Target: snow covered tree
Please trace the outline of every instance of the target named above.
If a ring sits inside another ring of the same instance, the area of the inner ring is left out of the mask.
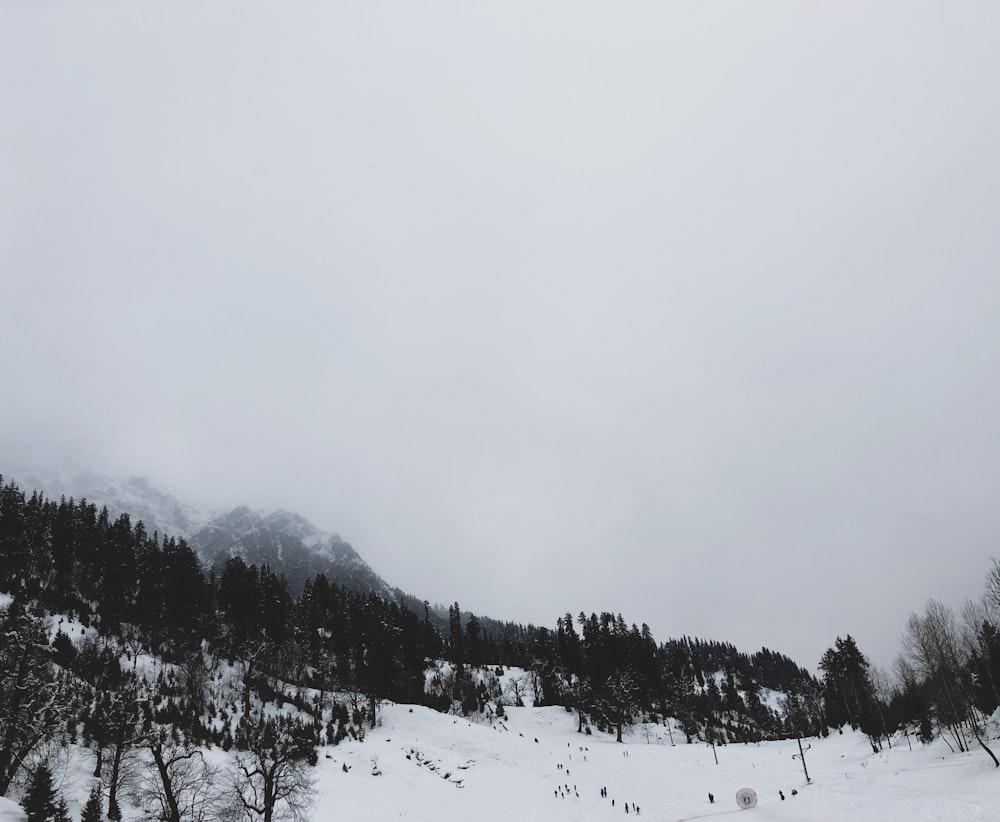
[[[589,680],[582,677],[575,677],[567,690],[567,694],[570,700],[570,704],[577,712],[578,724],[577,733],[583,733],[589,716],[593,713],[595,709],[593,689]]]
[[[58,727],[68,704],[69,693],[51,662],[50,651],[42,622],[29,614],[21,602],[15,600],[0,616],[0,795],[5,795],[11,782],[27,756]]]
[[[639,707],[639,689],[631,672],[624,671],[613,674],[606,681],[601,689],[599,703],[605,718],[616,730],[616,742],[623,742],[623,730],[625,726],[631,726],[636,712]]]
[[[664,648],[663,700],[665,711],[677,719],[686,736],[689,745],[693,740],[693,736],[697,731],[697,723],[694,710],[695,696],[694,684],[695,680],[695,673],[687,643],[675,642]]]

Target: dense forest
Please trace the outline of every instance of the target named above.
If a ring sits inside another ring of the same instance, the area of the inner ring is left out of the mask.
[[[510,704],[560,705],[574,714],[581,734],[596,728],[622,736],[636,720],[663,723],[673,742],[723,744],[824,734],[848,726],[864,731],[876,751],[900,730],[926,740],[940,733],[958,750],[977,744],[990,753],[982,726],[1000,699],[1000,567],[989,571],[986,594],[958,616],[932,600],[924,615],[912,615],[893,677],[872,667],[852,637],[836,638],[819,663],[819,679],[784,655],[767,649],[745,654],[728,643],[689,637],[655,640],[647,625],[627,625],[619,613],[565,613],[551,628],[505,622],[465,612],[454,602],[446,616],[413,596],[387,597],[342,586],[320,574],[294,592],[282,576],[234,557],[217,569],[204,569],[185,540],[147,532],[144,526],[80,499],[50,500],[0,479],[0,615],[0,796],[17,786],[24,796],[45,792],[45,749],[80,742],[93,750],[97,802],[115,819],[136,757],[150,764],[144,797],[154,817],[172,822],[191,817],[183,810],[211,780],[193,750],[217,745],[233,756],[235,793],[249,817],[270,821],[278,805],[299,802],[318,748],[375,727],[383,701],[406,702],[494,721]],[[498,673],[521,671],[501,688]]]

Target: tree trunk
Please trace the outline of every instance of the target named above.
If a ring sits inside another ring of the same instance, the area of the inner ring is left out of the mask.
[[[180,822],[180,813],[176,798],[172,790],[171,779],[165,763],[162,756],[162,750],[158,744],[150,747],[162,784],[164,799],[167,806],[167,818],[166,822]]]
[[[117,792],[119,785],[119,778],[121,762],[125,748],[125,742],[119,738],[116,744],[112,758],[112,767],[109,782],[109,806],[114,802],[116,802]]]
[[[995,765],[995,767],[1000,768],[1000,761],[990,748],[989,748],[981,738],[979,738],[978,741],[982,748],[983,748],[993,761]]]
[[[276,791],[273,774],[271,770],[264,771],[264,789],[263,793],[264,807],[263,822],[272,822],[276,800],[275,791]]]
[[[980,745],[990,757],[994,763],[995,767],[1000,768],[1000,761],[990,748],[986,744],[981,734],[979,726],[973,723],[972,726],[972,731],[976,739]]]

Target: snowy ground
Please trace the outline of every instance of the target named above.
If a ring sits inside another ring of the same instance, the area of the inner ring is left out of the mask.
[[[504,723],[478,724],[416,706],[392,705],[383,708],[381,724],[363,742],[349,741],[322,750],[316,771],[318,795],[311,819],[408,820],[475,819],[479,822],[528,822],[532,820],[607,820],[634,815],[637,804],[644,819],[678,821],[745,813],[748,820],[883,822],[887,820],[954,822],[1000,819],[1000,773],[982,752],[953,755],[942,741],[910,750],[901,738],[890,751],[874,756],[863,736],[847,733],[808,742],[807,763],[813,784],[806,785],[795,741],[719,747],[717,766],[711,749],[703,744],[671,746],[663,727],[636,727],[623,745],[604,734],[578,735],[574,716],[559,708],[508,708]],[[755,809],[739,810],[734,799],[738,788],[753,788],[760,798]],[[0,799],[0,822],[19,822],[23,817],[13,804]],[[86,794],[86,781],[78,791],[67,790],[75,819]],[[83,751],[77,772],[92,764]],[[715,804],[708,804],[708,792],[715,793]]]
[[[624,745],[603,734],[578,735],[574,717],[559,708],[508,708],[507,730],[473,724],[416,707],[394,706],[385,709],[382,726],[371,733],[364,743],[352,742],[330,750],[315,819],[328,818],[336,809],[352,808],[366,819],[440,820],[442,812],[453,818],[475,818],[483,822],[519,820],[605,820],[624,815],[626,803],[639,805],[642,817],[654,820],[704,819],[730,813],[749,814],[748,819],[809,821],[926,820],[935,822],[1000,820],[1000,773],[982,752],[954,756],[941,741],[909,751],[905,742],[876,757],[865,739],[857,734],[834,735],[825,740],[810,740],[806,758],[813,784],[806,785],[795,741],[719,747],[717,766],[711,749],[703,744],[671,746],[661,727],[636,728]],[[752,787],[759,796],[757,808],[741,811],[734,798],[741,787]],[[377,756],[381,776],[372,776],[372,756]],[[715,794],[715,805],[708,803],[708,792]],[[601,787],[607,787],[608,799],[601,798]]]

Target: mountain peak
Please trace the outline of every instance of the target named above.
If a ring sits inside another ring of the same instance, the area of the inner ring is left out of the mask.
[[[301,587],[305,580],[319,573],[324,573],[333,581],[355,588],[385,592],[392,590],[364,561],[351,545],[338,535],[324,532],[300,514],[281,509],[265,515],[242,505],[214,519],[189,537],[189,543],[211,564],[217,566],[238,555],[249,564],[268,564],[273,570],[284,574],[293,588]]]
[[[90,470],[78,471],[66,479],[50,472],[26,470],[12,472],[9,477],[26,490],[37,489],[52,500],[64,496],[87,501],[100,507],[107,506],[113,518],[128,513],[134,525],[142,520],[148,532],[185,538],[208,566],[219,566],[238,555],[248,564],[267,565],[276,573],[283,573],[294,590],[300,588],[305,580],[321,572],[332,581],[356,589],[389,592],[394,590],[373,571],[352,546],[335,533],[325,532],[300,514],[284,509],[267,512],[243,505],[212,515],[207,510],[181,501],[146,478],[137,475],[111,476]]]

